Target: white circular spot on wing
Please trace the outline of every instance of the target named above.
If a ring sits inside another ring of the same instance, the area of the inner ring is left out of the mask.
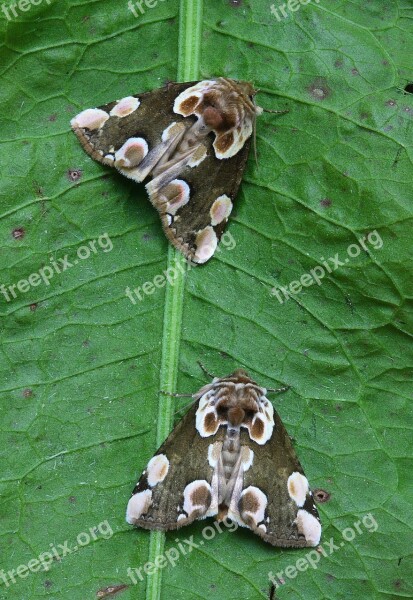
[[[215,226],[227,220],[232,211],[233,205],[229,197],[225,194],[218,197],[214,202],[210,209],[211,223],[212,226]]]
[[[295,502],[298,507],[303,507],[307,494],[309,490],[309,486],[307,478],[299,472],[293,472],[289,477],[287,483],[287,487],[290,498]]]
[[[92,130],[99,129],[106,122],[109,117],[108,113],[100,109],[86,109],[80,113],[71,120],[71,126],[74,128],[86,128]]]
[[[145,139],[141,138],[130,138],[115,152],[115,166],[119,168],[131,168],[139,165],[148,152],[148,145]]]
[[[190,483],[185,487],[183,509],[187,514],[189,518],[195,512],[205,513],[210,505],[211,501],[211,485],[205,480],[197,480]]]
[[[190,189],[188,184],[184,180],[176,179],[161,189],[159,193],[161,201],[166,202],[166,212],[174,216],[178,210],[189,202],[190,196]]]
[[[181,513],[183,514],[179,514],[177,518],[177,522],[178,522],[187,518],[185,514]]]
[[[147,489],[132,496],[129,501],[127,506],[126,517],[126,521],[130,524],[135,524],[138,519],[143,515],[147,513],[152,503],[152,490]]]
[[[321,525],[319,521],[312,515],[304,509],[299,509],[297,515],[297,516],[295,521],[299,532],[304,535],[306,540],[310,546],[317,546],[319,543],[321,535]]]
[[[129,96],[122,99],[114,106],[110,112],[110,116],[124,117],[132,113],[139,107],[140,103],[139,99],[132,96]]]
[[[163,454],[159,454],[154,456],[149,462],[147,466],[147,473],[148,484],[153,487],[164,480],[169,470],[169,461],[167,457]]]
[[[197,248],[194,257],[194,262],[200,263],[204,263],[210,259],[213,255],[217,247],[218,242],[216,234],[214,230],[211,226],[206,226],[203,230],[199,231],[196,237],[195,244]]]
[[[248,486],[241,494],[239,504],[242,519],[247,522],[251,520],[256,527],[259,523],[264,520],[266,507],[268,503],[267,496],[258,488],[254,486]]]

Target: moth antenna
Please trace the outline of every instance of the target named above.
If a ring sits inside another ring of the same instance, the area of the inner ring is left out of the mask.
[[[279,393],[284,392],[291,388],[292,387],[288,385],[283,387],[277,388],[266,388],[267,392],[275,393]]]
[[[174,414],[175,415],[193,405],[196,401],[194,398],[193,401],[176,410]]]
[[[216,377],[216,376],[210,373],[200,361],[197,361],[198,364],[204,373],[204,374],[213,379]]]
[[[159,393],[172,397],[178,398],[183,397],[193,397],[193,394],[187,394],[173,393],[162,390],[160,390]]]
[[[258,167],[257,149],[256,136],[256,112],[254,113],[253,124],[253,138],[254,156],[257,169]]]
[[[275,114],[285,114],[290,112],[290,110],[289,109],[279,110],[274,110],[263,108],[262,107],[263,112],[265,112]]]

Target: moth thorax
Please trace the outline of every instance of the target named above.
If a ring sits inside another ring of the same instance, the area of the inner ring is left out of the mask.
[[[226,481],[228,482],[234,469],[236,463],[239,457],[240,451],[240,432],[239,427],[235,428],[229,427],[227,431],[227,434],[224,440],[221,453],[223,468]]]

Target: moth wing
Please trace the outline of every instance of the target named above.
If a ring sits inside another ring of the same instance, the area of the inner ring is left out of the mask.
[[[220,159],[216,157],[213,145],[215,134],[211,133],[203,142],[206,154],[205,158],[195,167],[187,166],[178,177],[162,187],[154,180],[148,183],[146,187],[151,201],[159,212],[165,234],[174,246],[183,252],[187,258],[195,262],[204,263],[213,255],[224,231],[236,197],[242,178],[249,152],[250,139],[247,139],[239,152],[230,158]]]
[[[259,445],[251,441],[246,431],[242,431],[241,444],[253,449],[254,454],[252,466],[244,474],[242,492],[232,497],[228,516],[241,525],[249,528],[265,540],[275,546],[288,547],[318,546],[321,533],[321,524],[313,496],[288,434],[278,414],[274,411],[274,428],[272,436],[265,444]]]
[[[133,491],[127,507],[126,519],[128,523],[148,529],[165,530],[177,529],[196,520],[216,515],[218,511],[217,494],[216,486],[213,485],[213,468],[209,465],[208,454],[211,441],[201,437],[195,427],[196,412],[198,403],[196,402],[174,429],[147,465]],[[218,431],[213,441],[222,438],[222,432]]]
[[[174,99],[182,92],[197,82],[170,83],[161,88],[121,99],[96,108],[86,109],[74,117],[71,122],[72,128],[85,151],[94,159],[103,164],[117,168],[124,175],[139,182],[143,180],[162,155],[162,150],[167,148],[169,144],[162,145],[162,134],[173,122],[180,123],[185,122],[185,117],[173,112]],[[149,153],[155,149],[159,148],[157,156],[151,158],[153,163],[142,168],[142,162]]]

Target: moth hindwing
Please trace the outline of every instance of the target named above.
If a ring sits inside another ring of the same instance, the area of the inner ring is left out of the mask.
[[[194,394],[195,403],[175,428],[144,470],[129,500],[126,516],[128,523],[149,529],[165,530],[176,529],[195,520],[213,516],[220,520],[227,518],[249,529],[274,546],[293,547],[318,546],[321,534],[321,524],[312,493],[283,423],[266,396],[267,390],[255,383],[244,370],[240,369],[226,377],[217,378]]]
[[[159,213],[166,236],[190,261],[203,264],[213,256],[231,212],[246,162],[256,115],[263,111],[253,103],[255,91],[250,83],[223,78],[188,83],[171,83],[160,89],[119,100],[97,108],[84,110],[71,120],[71,125],[86,152],[97,161],[115,168],[138,183],[151,178],[146,187],[150,200]]]

